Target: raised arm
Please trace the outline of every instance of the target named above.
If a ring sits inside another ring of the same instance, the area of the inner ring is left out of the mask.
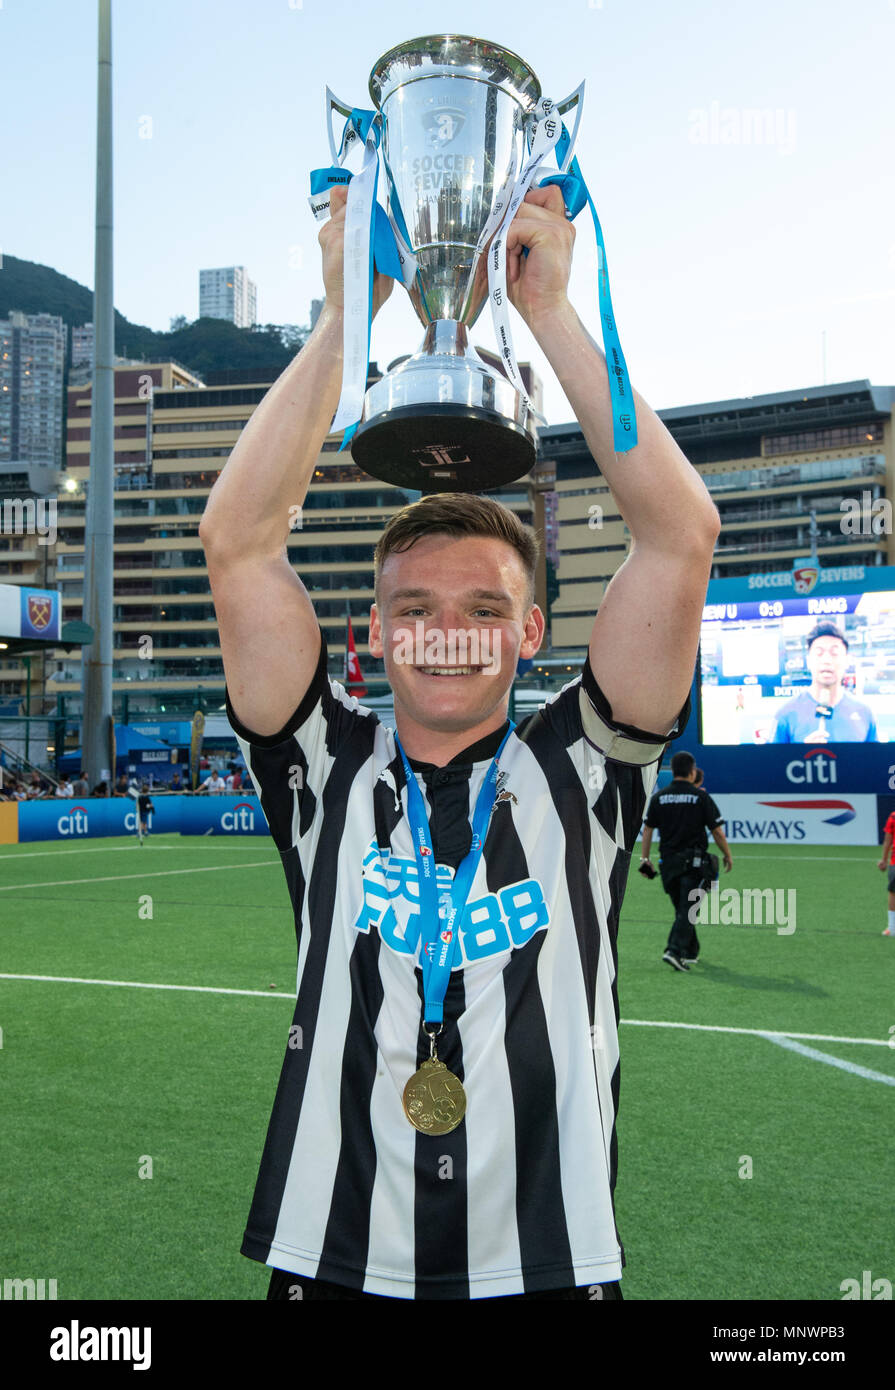
[[[286,546],[288,535],[297,525],[322,444],[330,430],[340,393],[343,333],[342,254],[347,188],[337,187],[332,190],[332,217],[319,231],[327,300],[309,341],[268,392],[249,420],[212,490],[198,530],[206,555],[218,623],[227,685],[235,714],[248,729],[265,737],[277,733],[293,714],[310,684],[320,653],[318,624],[308,593],[289,562]],[[374,312],[386,298],[393,283],[376,276]]]
[[[508,281],[512,298],[553,367],[633,539],[632,550],[607,587],[594,622],[589,647],[589,663],[617,721],[652,732],[667,733],[686,700],[694,670],[705,597],[720,520],[705,485],[647,402],[634,390],[638,436],[637,446],[625,454],[615,454],[608,374],[604,355],[585,331],[566,294],[575,231],[565,218],[561,192],[553,186],[530,192],[513,222],[508,239]],[[527,260],[520,256],[522,246],[530,248]]]

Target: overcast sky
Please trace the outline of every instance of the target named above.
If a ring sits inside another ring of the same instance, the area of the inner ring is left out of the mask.
[[[634,383],[656,409],[822,384],[826,333],[826,380],[895,384],[895,104],[892,97],[895,0],[750,0],[555,0],[553,4],[460,0],[439,6],[392,0],[362,7],[344,0],[114,0],[115,304],[132,321],[167,330],[173,315],[198,316],[198,268],[243,263],[257,284],[262,322],[308,322],[310,300],[322,293],[316,226],[306,202],[309,169],[329,162],[324,120],[324,85],[358,105],[369,105],[367,79],[378,57],[395,43],[448,28],[503,43],[532,64],[546,94],[559,98],[586,79],[586,100],[577,153],[602,220],[620,336]],[[0,250],[54,267],[90,287],[93,279],[96,0],[0,0]],[[375,323],[371,355],[382,364],[416,346],[422,332],[403,290],[397,290]],[[593,226],[580,215],[570,296],[588,328],[599,341]],[[551,424],[571,420],[569,405],[521,320],[513,317],[517,355],[533,359],[545,381],[546,412]],[[493,347],[492,325],[482,316],[472,338]]]

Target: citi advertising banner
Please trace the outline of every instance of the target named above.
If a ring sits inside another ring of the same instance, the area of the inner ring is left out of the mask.
[[[123,798],[88,798],[69,801],[59,799],[18,803],[18,841],[69,840],[136,834],[136,801],[129,797]],[[153,797],[152,832],[204,835],[268,835],[268,826],[258,799],[224,795],[201,797],[161,795]]]
[[[724,831],[730,843],[755,843],[807,845],[872,845],[878,842],[877,797],[867,794],[836,794],[834,789],[818,789],[815,795],[794,795],[787,793],[769,793],[764,795],[712,794],[725,820]]]
[[[725,819],[725,832],[730,842],[784,845],[879,845],[881,825],[889,811],[895,808],[895,798],[837,793],[834,788],[817,788],[814,794],[712,794]],[[87,799],[72,801],[42,801],[0,804],[0,844],[45,840],[79,840],[136,834],[136,804],[131,798]],[[192,835],[267,836],[267,822],[257,797],[160,795],[154,798],[153,832]]]

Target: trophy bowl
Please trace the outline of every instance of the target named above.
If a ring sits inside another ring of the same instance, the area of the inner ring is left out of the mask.
[[[469,344],[468,335],[488,296],[486,246],[476,249],[490,218],[506,205],[526,150],[526,139],[542,89],[532,69],[510,50],[476,38],[447,34],[414,39],[389,50],[375,65],[368,88],[382,118],[382,157],[387,179],[389,207],[417,261],[418,271],[407,293],[426,331],[419,349],[367,389],[361,422],[350,443],[353,460],[368,474],[403,487],[424,491],[485,491],[526,475],[535,462],[536,423],[524,397],[506,376],[487,365]]]

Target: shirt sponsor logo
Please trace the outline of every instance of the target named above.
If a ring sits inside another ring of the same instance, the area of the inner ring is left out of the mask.
[[[459,949],[455,951],[455,968],[510,952],[527,944],[537,932],[546,929],[550,922],[549,910],[539,881],[529,878],[469,901],[457,938]],[[363,905],[353,925],[359,931],[368,932],[373,926],[387,946],[397,954],[416,957],[420,951],[421,923],[418,867],[414,859],[391,854],[386,862],[373,839],[363,859]],[[435,864],[436,887],[448,891],[455,875],[449,866]],[[449,941],[454,934],[445,928],[440,935],[442,942]]]

